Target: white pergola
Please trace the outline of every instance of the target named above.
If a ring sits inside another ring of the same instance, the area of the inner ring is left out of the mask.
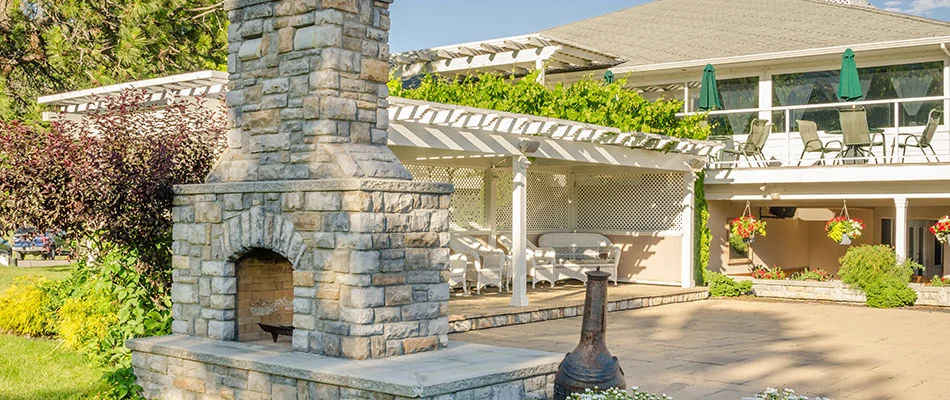
[[[39,97],[38,103],[56,106],[60,112],[70,114],[81,114],[101,107],[103,98],[117,95],[124,90],[141,90],[149,95],[148,103],[142,106],[156,105],[161,106],[174,99],[201,96],[216,98],[223,96],[227,89],[229,75],[225,72],[210,70],[201,71],[111,85]],[[56,117],[57,113],[51,112],[43,112],[43,120],[50,120]]]
[[[437,73],[441,75],[451,76],[457,73],[470,73],[474,71],[510,73],[516,75],[522,75],[535,70],[542,70],[542,81],[544,72],[561,72],[581,70],[595,70],[621,64],[624,60],[616,56],[567,42],[546,37],[540,34],[532,34],[520,36],[496,39],[392,54],[390,58],[390,64],[395,77],[409,77],[427,73]]]
[[[692,226],[694,201],[693,186],[696,171],[701,170],[708,156],[717,149],[715,143],[636,132],[621,132],[616,129],[570,121],[429,102],[390,98],[389,145],[405,163],[441,166],[487,165],[493,168],[511,162],[511,228],[513,243],[511,251],[514,282],[511,305],[527,306],[526,285],[527,199],[529,166],[550,167],[571,166],[602,175],[620,171],[657,172],[677,174],[681,186],[675,185],[677,196],[671,204],[654,205],[676,211],[676,221],[682,233],[681,284],[685,287],[692,286],[693,252]],[[559,196],[578,207],[577,195],[551,193],[552,197]],[[600,204],[601,209],[637,207],[642,205]],[[564,213],[574,219],[574,230],[578,227],[577,208]],[[488,214],[494,211],[493,194],[488,196]],[[594,194],[593,201],[610,202]],[[495,229],[494,225],[490,229],[490,241],[494,239]]]

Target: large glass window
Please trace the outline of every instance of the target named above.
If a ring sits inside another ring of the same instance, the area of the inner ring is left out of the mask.
[[[943,85],[942,62],[919,63],[863,68],[859,68],[858,73],[865,100],[889,100],[942,95]],[[842,102],[836,97],[840,70],[801,73],[778,75],[773,75],[773,106],[788,106]],[[797,129],[795,121],[801,119],[815,121],[821,130],[840,129],[836,106],[823,109],[793,110],[789,112],[791,130]],[[898,111],[901,126],[917,126],[925,124],[929,111],[941,105],[939,101],[902,103]],[[892,104],[867,106],[868,124],[872,127],[894,127],[894,109]],[[775,111],[773,115],[773,126],[780,130],[785,128],[785,111]]]
[[[732,79],[716,80],[724,110],[751,109],[758,108],[758,77],[749,77]],[[719,135],[748,134],[752,119],[757,117],[757,112],[748,112],[746,113],[734,113],[718,115],[711,115],[709,119],[713,135]],[[698,95],[695,102],[693,110],[698,108]]]

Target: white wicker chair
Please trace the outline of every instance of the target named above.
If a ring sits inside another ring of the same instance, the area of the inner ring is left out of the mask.
[[[554,248],[539,248],[529,241],[526,241],[526,264],[528,272],[532,279],[532,288],[536,288],[537,281],[548,281],[553,288],[555,279],[554,266],[556,262],[556,254]],[[498,242],[505,248],[510,261],[512,255],[513,242],[510,236],[506,234],[498,235]],[[509,261],[508,277],[509,282],[512,278],[511,265]]]
[[[503,272],[505,265],[505,253],[501,250],[489,246],[467,235],[452,235],[449,244],[450,249],[456,253],[465,255],[468,261],[470,261],[474,264],[475,270],[476,293],[480,293],[481,288],[490,285],[497,285],[500,291],[506,290],[503,283]]]
[[[454,287],[461,285],[464,294],[469,294],[469,286],[467,277],[468,261],[468,256],[457,253],[450,255],[449,268],[449,286]]]

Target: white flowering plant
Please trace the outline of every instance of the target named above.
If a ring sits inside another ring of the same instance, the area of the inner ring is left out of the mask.
[[[659,395],[652,393],[641,391],[635,386],[628,391],[616,388],[611,388],[606,390],[590,389],[586,389],[584,393],[576,394],[572,394],[570,400],[672,400],[673,398],[665,394]]]
[[[824,397],[816,397],[812,398],[804,395],[797,394],[793,389],[785,388],[781,390],[769,387],[764,391],[756,394],[752,397],[745,397],[741,400],[831,400]]]
[[[628,391],[616,388],[611,388],[606,390],[590,389],[586,389],[584,393],[576,394],[572,394],[570,400],[673,400],[673,398],[664,394],[658,395],[654,393],[641,391],[638,387],[634,386]],[[787,388],[780,390],[773,388],[768,388],[764,391],[756,394],[751,397],[745,397],[741,400],[831,400],[824,397],[816,397],[812,398],[807,396],[798,394],[792,389]]]

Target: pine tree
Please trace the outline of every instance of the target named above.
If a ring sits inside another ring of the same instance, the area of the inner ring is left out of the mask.
[[[227,19],[223,9],[223,1],[215,0],[0,0],[0,119],[35,118],[40,111],[35,103],[37,96],[129,81],[207,69],[226,69]]]

